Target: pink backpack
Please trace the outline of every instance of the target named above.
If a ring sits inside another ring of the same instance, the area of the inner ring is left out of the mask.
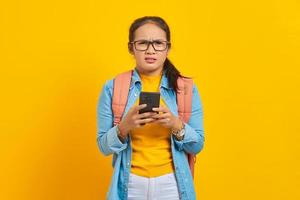
[[[127,102],[129,89],[131,81],[133,70],[130,70],[117,75],[114,80],[114,86],[112,104],[112,108],[114,116],[114,125],[117,125],[120,121],[124,112]],[[183,121],[187,123],[190,117],[192,108],[192,100],[193,80],[181,77],[180,76],[177,80],[178,87],[179,89],[176,96],[178,109],[179,118]],[[194,165],[196,161],[196,154],[187,154],[189,165],[193,177],[194,179]]]

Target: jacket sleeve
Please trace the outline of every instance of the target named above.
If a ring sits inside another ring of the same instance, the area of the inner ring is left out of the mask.
[[[105,155],[109,155],[114,153],[118,154],[123,150],[127,148],[128,140],[128,136],[127,139],[123,144],[120,140],[117,135],[116,128],[116,126],[113,126],[113,121],[112,102],[113,80],[108,80],[104,85],[98,100],[97,111],[97,144],[101,152]]]
[[[188,153],[196,154],[200,152],[203,148],[204,143],[204,139],[203,118],[203,113],[202,102],[196,85],[194,83],[193,87],[192,106],[192,111],[191,116],[188,123],[185,123],[185,134],[183,140],[180,141],[176,140],[175,136],[172,137],[174,137],[175,145],[179,151],[183,151],[183,150]]]

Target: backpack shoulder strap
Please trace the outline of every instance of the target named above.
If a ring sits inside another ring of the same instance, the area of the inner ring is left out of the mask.
[[[177,94],[177,100],[178,112],[180,119],[187,123],[188,122],[191,115],[192,109],[192,104],[193,86],[193,80],[191,79],[180,77],[177,80],[178,89]]]
[[[193,86],[193,80],[187,78],[179,77],[177,80],[178,89],[177,94],[177,102],[179,118],[183,121],[187,123],[188,123],[189,120],[192,112],[192,106]],[[194,154],[186,154],[187,156],[188,161],[191,173],[193,178],[194,178],[194,167],[196,160],[196,155]]]
[[[113,95],[112,100],[112,108],[114,116],[114,126],[118,124],[121,120],[121,118],[125,110],[125,107],[127,103],[129,90],[132,76],[133,70],[128,70],[130,71],[127,71],[117,75],[114,79]]]

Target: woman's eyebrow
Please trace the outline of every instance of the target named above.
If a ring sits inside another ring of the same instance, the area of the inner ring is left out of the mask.
[[[156,38],[158,39],[154,38],[156,39],[152,39],[152,41],[157,41],[160,40],[158,41],[167,40],[164,38]],[[140,38],[135,40],[142,40],[151,41],[151,40],[143,38]]]

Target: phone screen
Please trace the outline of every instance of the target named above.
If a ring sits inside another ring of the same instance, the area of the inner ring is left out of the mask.
[[[158,92],[141,92],[140,94],[139,101],[139,105],[143,104],[147,104],[147,106],[139,111],[140,114],[146,112],[153,112],[152,108],[157,107],[159,107],[160,101],[160,93]]]

